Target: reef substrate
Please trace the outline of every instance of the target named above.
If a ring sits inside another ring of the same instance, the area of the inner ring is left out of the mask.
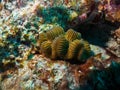
[[[120,12],[119,8],[120,4],[118,0],[70,0],[34,0],[4,0],[0,2],[0,90],[119,90],[120,88],[120,34],[120,18],[119,16]],[[75,60],[76,63],[70,62]],[[57,27],[56,31],[54,29]]]

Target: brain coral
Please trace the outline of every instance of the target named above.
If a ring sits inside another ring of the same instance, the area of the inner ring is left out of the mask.
[[[62,27],[61,27],[55,26],[57,27],[54,27],[46,33],[47,37],[49,40],[53,40],[57,37],[62,34],[64,34],[64,31]]]
[[[52,46],[52,50],[55,51],[54,53],[53,51],[53,56],[55,52],[56,54],[55,55],[62,59],[64,58],[66,54],[68,49],[69,43],[65,38],[64,36],[61,36],[57,37],[53,42],[55,43],[51,44],[54,46]],[[55,49],[56,50],[54,50],[54,49]]]
[[[47,57],[49,57],[51,54],[51,42],[49,41],[44,41],[41,45],[40,49],[42,50],[40,50],[41,52],[42,53]]]
[[[72,59],[76,57],[79,51],[83,46],[83,43],[80,42],[82,41],[77,39],[73,41],[69,44],[68,52],[66,58],[68,59]]]
[[[69,29],[66,33],[66,35],[65,36],[68,41],[72,41],[76,39],[81,39],[81,34],[77,32],[72,29]]]
[[[80,33],[75,31],[72,29],[70,29],[65,33],[62,27],[58,26],[55,27],[48,31],[44,33],[41,33],[40,36],[39,42],[41,42],[40,50],[42,54],[43,54],[47,57],[51,58],[52,59],[62,59],[70,61],[73,61],[84,62],[90,57],[91,53],[91,51],[89,43],[81,38],[81,34]]]
[[[42,32],[44,33],[40,33],[39,36],[39,38],[37,43],[39,46],[43,43],[41,42],[47,41],[47,38],[46,33]]]

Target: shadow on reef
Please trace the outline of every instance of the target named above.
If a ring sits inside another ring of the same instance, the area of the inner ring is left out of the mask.
[[[88,82],[92,89],[90,90],[120,90],[120,75],[119,77],[120,73],[120,64],[116,62],[112,62],[109,68],[107,68],[103,70],[94,70],[90,75],[89,73],[89,77]]]
[[[106,47],[106,43],[109,39],[111,36],[111,32],[117,29],[118,28],[119,28],[120,23],[114,22],[116,23],[112,23],[108,21],[103,20],[105,21],[103,21],[96,23],[90,22],[86,23],[85,21],[85,23],[81,23],[77,25],[74,27],[73,28],[77,31],[81,33],[83,38],[88,41],[89,41],[89,43],[103,47]]]

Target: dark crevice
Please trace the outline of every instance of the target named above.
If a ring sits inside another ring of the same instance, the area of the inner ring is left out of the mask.
[[[86,40],[90,43],[94,45],[101,46],[102,47],[106,47],[106,42],[108,42],[108,41],[111,36],[111,32],[112,32],[118,28],[119,28],[120,23],[117,22],[113,23],[112,23],[108,21],[102,21],[104,22],[92,23],[92,22],[85,24],[87,23],[83,23],[76,25],[78,26],[73,27],[73,29],[81,33],[82,34],[82,38]]]

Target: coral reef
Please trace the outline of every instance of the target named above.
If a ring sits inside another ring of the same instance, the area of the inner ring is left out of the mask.
[[[119,30],[120,24],[120,1],[118,0],[0,0],[0,62],[0,90],[109,90],[113,89],[118,90],[120,89],[120,84],[119,80],[120,76],[120,28]]]
[[[112,33],[113,38],[111,37],[109,41],[110,42],[107,42],[108,49],[107,47],[107,49],[112,53],[118,57],[120,57],[120,29],[117,29],[113,32]]]

